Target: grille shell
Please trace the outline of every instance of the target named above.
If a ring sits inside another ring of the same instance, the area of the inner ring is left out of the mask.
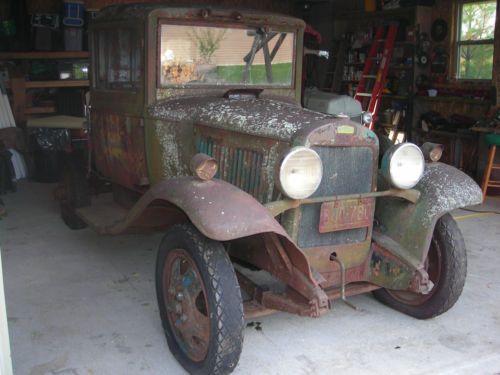
[[[338,147],[315,146],[311,148],[318,153],[323,163],[323,178],[319,187],[312,197],[323,197],[339,195],[367,193],[372,190],[373,172],[373,151],[368,147]],[[303,248],[356,243],[366,240],[368,228],[361,228],[325,233],[318,233],[321,203],[316,204],[304,205],[300,208],[300,221],[298,233],[298,245]]]

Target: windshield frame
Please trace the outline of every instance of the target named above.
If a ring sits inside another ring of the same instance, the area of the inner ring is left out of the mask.
[[[208,89],[225,89],[229,90],[237,88],[260,89],[296,89],[297,59],[297,55],[298,29],[293,27],[286,27],[286,25],[277,26],[270,24],[269,25],[262,23],[258,24],[225,22],[203,21],[198,20],[195,22],[187,20],[186,21],[175,19],[163,18],[159,18],[157,23],[155,67],[156,67],[156,89],[197,89],[201,90]],[[161,84],[161,43],[162,25],[174,25],[200,27],[216,27],[223,28],[246,29],[268,27],[273,31],[291,33],[293,36],[292,47],[292,64],[290,84],[286,85],[281,85],[265,83],[259,84],[246,84],[242,83],[228,84]]]

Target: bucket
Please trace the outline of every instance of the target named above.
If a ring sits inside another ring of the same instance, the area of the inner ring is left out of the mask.
[[[364,5],[366,13],[367,12],[372,12],[376,11],[376,0],[364,0]]]
[[[63,25],[71,27],[82,27],[84,23],[84,16],[85,10],[83,1],[73,0],[64,0],[64,10]]]

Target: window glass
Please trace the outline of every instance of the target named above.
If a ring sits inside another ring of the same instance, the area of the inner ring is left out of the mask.
[[[460,6],[460,19],[457,48],[457,55],[458,75],[459,79],[491,79],[493,66],[493,43],[496,13],[496,1],[480,1],[478,2],[463,2]]]
[[[288,87],[292,85],[294,42],[294,34],[269,30],[189,26],[162,24],[161,28],[160,49],[160,82],[162,86],[186,85],[190,86],[209,85],[258,85]]]
[[[106,37],[105,39],[106,34],[102,33],[98,33],[96,38],[96,42],[97,64],[98,64],[97,69],[97,88],[105,88],[106,82],[107,63],[106,42]]]
[[[493,39],[494,35],[496,8],[496,1],[480,1],[482,2],[464,3],[462,6],[460,40],[478,40]]]
[[[135,89],[140,85],[142,76],[141,50],[140,41],[131,30],[111,30],[102,30],[97,33],[97,58],[98,64],[97,83],[97,87],[103,89]]]
[[[460,66],[459,75],[461,79],[492,79],[493,59],[493,44],[486,44],[484,45],[467,45],[461,46],[459,50],[460,59],[459,68]]]

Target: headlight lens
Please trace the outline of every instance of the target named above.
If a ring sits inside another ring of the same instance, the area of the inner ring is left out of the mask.
[[[384,154],[382,162],[382,173],[387,180],[395,187],[401,189],[411,189],[419,182],[423,174],[425,166],[425,163],[423,155],[420,149],[415,145],[411,143],[403,143],[392,147]]]
[[[368,124],[372,122],[373,121],[373,117],[371,113],[369,112],[363,112],[362,115],[362,123],[364,124]]]
[[[322,178],[323,168],[321,160],[319,156],[314,150],[304,147],[295,147],[286,155],[281,164],[279,171],[279,183],[284,194],[293,199],[304,199],[310,196],[317,190]]]

